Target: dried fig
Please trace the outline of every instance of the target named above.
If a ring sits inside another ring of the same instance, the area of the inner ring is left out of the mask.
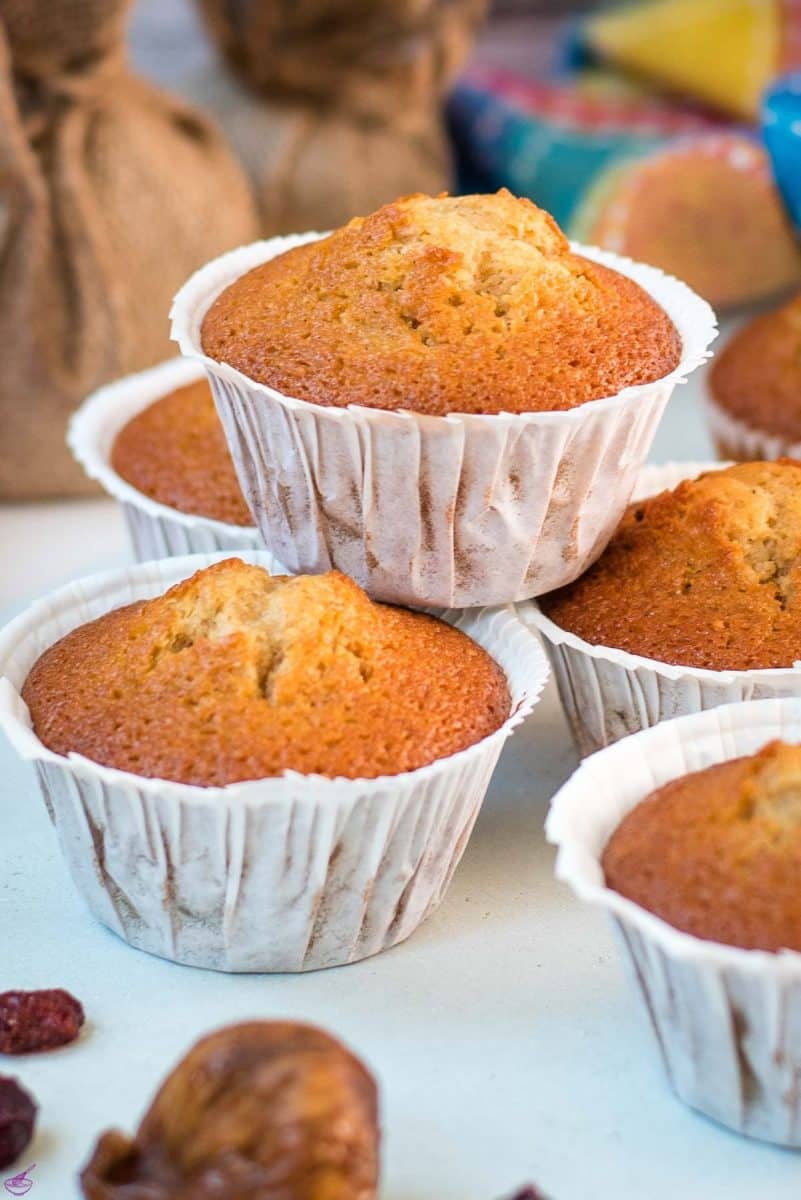
[[[133,1140],[114,1130],[102,1134],[80,1179],[87,1200],[301,1200],[375,1200],[378,1176],[377,1086],[366,1067],[337,1041],[317,1028],[288,1022],[254,1022],[227,1027],[200,1040],[160,1087]]]

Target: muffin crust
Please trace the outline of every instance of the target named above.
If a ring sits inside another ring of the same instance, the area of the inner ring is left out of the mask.
[[[801,897],[797,883],[801,874],[801,747],[776,741],[765,746],[758,754],[722,763],[672,781],[650,795],[627,815],[608,842],[602,860],[607,885],[680,929],[698,937],[750,949],[774,951],[785,948],[801,951]]]
[[[352,580],[337,572],[317,576],[271,577],[262,569],[231,558],[200,571],[159,598],[126,606],[78,628],[47,650],[34,665],[22,690],[38,737],[56,753],[78,752],[91,760],[142,775],[206,786],[277,775],[288,769],[308,774],[367,778],[411,770],[467,747],[496,730],[510,714],[510,696],[503,671],[483,649],[461,632],[429,616],[373,603]]]
[[[112,466],[122,478],[150,498],[185,513],[207,517],[238,526],[251,526],[253,521],[239,485],[208,382],[204,379],[180,388],[157,400],[126,424],[117,435],[111,453]]]
[[[327,238],[292,249],[240,277],[214,301],[204,319],[201,339],[206,354],[287,395],[326,406],[356,405],[433,414],[563,410],[666,376],[680,361],[680,338],[666,313],[633,280],[571,253],[567,241],[548,213],[504,190],[494,195],[458,197],[409,196],[353,221]]]
[[[747,324],[736,333],[713,363],[709,376],[709,387],[714,401],[734,418],[753,428],[794,441],[801,441],[801,293],[779,309],[763,314]]]
[[[606,550],[589,570],[574,583],[539,599],[540,607],[553,622],[590,643],[621,649],[666,663],[718,670],[737,670],[791,667],[801,654],[801,462],[782,460],[775,463],[747,463],[708,473],[644,501],[631,505]]]

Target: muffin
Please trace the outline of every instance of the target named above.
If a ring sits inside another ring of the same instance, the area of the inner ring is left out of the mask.
[[[295,571],[344,570],[378,599],[404,603],[463,606],[509,602],[547,590],[576,576],[606,542],[628,496],[673,385],[704,358],[715,328],[711,311],[681,285],[652,270],[590,250],[576,252],[547,213],[505,191],[490,196],[408,196],[327,236],[305,235],[246,247],[208,265],[184,286],[173,307],[173,332],[184,353],[204,362],[239,472],[264,538]]]
[[[556,674],[562,703],[582,755],[659,721],[735,700],[801,694],[801,607],[794,591],[801,549],[801,463],[783,459],[777,463],[715,464],[672,464],[644,469],[637,491],[641,498],[631,505],[607,549],[579,581],[519,608],[523,618],[541,633]]]
[[[121,506],[137,561],[147,561],[195,552],[221,551],[246,552],[264,546],[243,497],[204,371],[199,365],[178,357],[138,374],[124,377],[92,393],[71,418],[68,435],[69,447],[88,475],[99,482]]]
[[[401,774],[463,750],[497,730],[510,715],[509,690],[502,670],[483,649],[459,631],[433,617],[375,604],[344,575],[272,576],[263,569],[232,558],[208,567],[156,598],[120,608],[77,628],[48,649],[34,665],[22,690],[38,738],[58,755],[77,753],[99,763],[137,774],[208,787],[279,775],[286,771],[354,779]]]
[[[123,479],[152,499],[185,513],[196,514],[238,526],[251,526],[252,518],[240,488],[207,380],[201,379],[175,390],[157,400],[124,425],[114,440],[110,463]]]
[[[597,180],[570,226],[576,237],[649,263],[683,279],[717,308],[743,306],[778,295],[799,284],[801,263],[795,237],[773,179],[769,158],[758,142],[742,134],[726,132],[683,137],[646,155],[612,167]]]
[[[572,252],[552,218],[529,201],[502,190],[495,195],[455,197],[410,196],[353,221],[322,241],[305,243],[251,270],[219,294],[202,321],[202,349],[211,359],[231,365],[255,381],[313,404],[341,407],[350,404],[434,415],[562,410],[667,376],[679,363],[682,344],[667,313],[632,279]]]
[[[556,624],[592,644],[609,646],[668,663],[717,671],[791,667],[801,656],[801,529],[801,462],[782,460],[776,463],[745,463],[700,475],[660,494],[632,505],[604,553],[585,575],[571,585],[540,599],[541,610]]]
[[[801,967],[798,887],[801,762],[801,699],[752,700],[685,715],[624,739],[588,758],[555,796],[547,822],[547,837],[558,846],[556,872],[581,898],[611,915],[650,1023],[670,1082],[684,1102],[739,1132],[795,1148],[801,1147],[801,1094],[795,1084],[801,1072]]]
[[[607,844],[602,861],[607,886],[680,929],[701,938],[749,949],[776,951],[783,949],[801,950],[801,904],[797,887],[801,864],[801,747],[774,740],[754,755],[733,759],[678,778],[657,789],[626,816]]]
[[[0,724],[22,759],[31,761],[74,881],[95,917],[134,946],[177,962],[226,971],[303,971],[353,962],[404,941],[440,903],[469,838],[504,742],[534,706],[549,672],[541,646],[510,609],[444,613],[440,619],[377,605],[340,574],[290,580],[270,553],[260,550],[242,560],[202,555],[145,563],[72,583],[34,604],[0,633]]]
[[[799,450],[801,439],[801,298],[800,294],[779,308],[756,317],[737,331],[714,361],[707,377],[711,432],[722,457],[739,460],[760,456],[774,458]]]

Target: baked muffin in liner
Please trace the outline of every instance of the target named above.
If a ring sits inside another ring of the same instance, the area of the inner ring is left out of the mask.
[[[111,456],[115,438],[124,426],[147,407],[171,392],[203,377],[204,371],[196,364],[178,356],[146,371],[125,377],[94,392],[76,411],[69,424],[68,443],[73,454],[90,478],[97,480],[107,492],[119,502],[125,517],[136,561],[145,561],[189,554],[228,550],[238,552],[263,548],[262,538],[255,526],[240,526],[181,511],[152,499],[119,475],[112,465]]]
[[[678,930],[605,885],[601,859],[606,843],[625,815],[654,789],[686,773],[757,751],[773,738],[801,741],[801,700],[766,699],[694,713],[637,734],[587,759],[556,795],[546,825],[548,839],[559,847],[555,871],[582,899],[609,912],[636,985],[647,1009],[670,1083],[684,1102],[744,1135],[801,1148],[801,954],[791,951],[772,953],[706,941]]]
[[[494,733],[462,751],[407,773],[362,780],[286,773],[282,776],[207,788],[139,776],[103,766],[78,755],[61,756],[48,749],[34,733],[20,691],[33,664],[48,646],[77,626],[136,599],[151,597],[227,555],[218,553],[141,564],[71,583],[32,605],[0,633],[0,723],[20,756],[35,765],[40,787],[75,884],[97,919],[136,947],[182,963],[228,971],[299,971],[344,964],[372,955],[405,939],[440,902],[465,848],[504,742],[534,707],[549,673],[545,654],[511,608],[437,613],[483,646],[506,673],[511,697],[511,715]],[[239,556],[278,574],[282,566],[263,550]]]
[[[716,448],[722,458],[739,461],[763,460],[771,461],[784,457],[801,459],[801,442],[792,440],[779,434],[771,433],[746,424],[726,411],[717,401],[707,384],[705,391],[705,407],[709,431]]]
[[[780,305],[774,306],[741,324],[728,339],[703,381],[707,422],[719,456],[740,461],[801,457],[797,400],[799,375],[798,349],[801,332],[801,295],[796,294]]]
[[[539,632],[553,668],[560,697],[581,756],[587,755],[625,736],[668,719],[734,702],[771,697],[801,697],[801,665],[785,668],[716,671],[666,663],[607,646],[591,644],[553,623],[534,600],[518,606],[518,612],[525,623]],[[674,487],[682,480],[731,465],[725,462],[701,463],[681,462],[643,468],[633,498],[640,499]]]
[[[624,510],[670,394],[706,358],[717,327],[712,309],[685,285],[654,269],[597,249],[575,246],[573,250],[635,279],[670,316],[682,340],[682,356],[676,368],[662,379],[563,411],[436,416],[355,406],[326,407],[286,396],[203,354],[200,327],[215,297],[244,273],[284,251],[324,235],[310,233],[272,239],[235,250],[205,265],[179,291],[172,309],[172,333],[183,354],[203,363],[207,370],[243,489],[266,543],[293,571],[317,572],[336,567],[353,577],[373,598],[399,603],[465,606],[505,603],[544,593],[577,577],[603,550]]]

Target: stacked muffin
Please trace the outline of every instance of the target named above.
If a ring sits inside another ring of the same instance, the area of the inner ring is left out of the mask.
[[[247,247],[210,264],[187,284],[174,305],[174,334],[186,356],[207,371],[246,502],[267,545],[292,571],[342,569],[380,599],[409,603],[465,606],[523,599],[572,579],[598,555],[621,515],[673,384],[702,360],[713,332],[711,311],[681,285],[652,270],[597,252],[575,253],[547,213],[502,191],[492,196],[407,197],[326,237],[302,235]],[[245,517],[221,441],[199,389],[178,391],[149,374],[93,396],[73,423],[70,441],[86,468],[125,502],[132,529],[160,517],[159,535],[135,537],[138,557],[190,549],[241,548]],[[183,546],[163,528],[169,513],[181,512]]]
[[[243,248],[208,265],[185,285],[173,306],[174,335],[189,363],[92,399],[72,430],[75,452],[132,508],[204,529],[244,532],[270,549],[183,559],[165,558],[71,588],[28,611],[0,640],[15,703],[3,719],[22,754],[35,760],[74,872],[94,912],[134,944],[179,960],[232,970],[297,970],[352,961],[400,942],[437,906],[464,849],[504,741],[535,704],[548,670],[530,624],[543,633],[566,709],[584,751],[641,730],[588,760],[556,803],[549,831],[563,846],[560,871],[622,922],[665,1045],[687,1100],[746,1131],[794,1144],[798,1135],[779,1124],[779,1071],[763,1061],[760,1025],[769,1004],[799,1005],[776,960],[801,948],[791,887],[798,856],[800,713],[779,696],[801,696],[801,462],[750,462],[639,473],[673,385],[704,359],[715,325],[708,306],[659,271],[568,243],[547,214],[505,192],[490,197],[406,197],[329,235],[305,234]],[[686,976],[705,998],[692,1014],[660,1011],[656,961],[675,987]],[[718,1043],[725,1014],[732,1059],[719,1079],[694,1047]],[[748,402],[734,398],[747,373],[722,361],[714,377],[741,418]],[[759,1099],[743,1084],[752,1037],[758,1044]],[[765,694],[768,706],[717,707]],[[685,1017],[699,1036],[678,1050]],[[741,1111],[732,1110],[732,1080],[738,1080]],[[791,1038],[782,1052],[801,1064]]]
[[[438,902],[465,845],[503,742],[536,701],[548,670],[537,641],[510,610],[480,611],[569,583],[595,558],[613,533],[674,383],[704,359],[714,316],[687,288],[651,269],[571,247],[548,214],[506,192],[488,196],[408,196],[327,236],[299,235],[243,248],[203,268],[175,299],[174,333],[186,358],[102,390],[78,412],[69,435],[75,454],[125,506],[138,557],[165,559],[127,572],[113,585],[89,582],[77,606],[72,592],[31,613],[8,636],[14,685],[27,706],[35,739],[16,730],[22,751],[42,761],[42,780],[91,909],[131,942],[179,960],[231,969],[299,969],[354,960],[403,939]],[[63,796],[75,786],[87,805],[95,787],[106,797],[101,846],[77,829]],[[156,803],[163,854],[141,846],[142,807]],[[473,607],[438,619],[383,603]],[[180,550],[236,550],[238,559],[175,559]],[[129,899],[121,906],[109,891],[111,876]],[[252,549],[260,535],[270,552]]]
[[[228,254],[196,275],[179,294],[173,312],[174,335],[184,353],[204,361],[245,491],[266,544],[293,570],[343,569],[380,599],[404,603],[468,606],[524,599],[574,578],[598,555],[625,506],[672,386],[704,357],[712,333],[709,309],[683,286],[655,272],[595,251],[575,252],[546,212],[501,191],[494,196],[405,198],[326,237],[276,241]]]
[[[542,633],[581,750],[624,739],[583,765],[555,804],[549,834],[562,845],[559,872],[620,920],[681,1095],[743,1131],[795,1144],[795,1127],[781,1126],[781,1074],[759,1033],[768,1006],[799,1004],[779,952],[801,950],[792,891],[797,852],[800,716],[789,699],[719,708],[726,700],[800,695],[801,464],[794,460],[640,470],[673,385],[704,359],[715,328],[710,310],[685,287],[650,268],[569,244],[545,212],[504,192],[484,197],[406,197],[327,236],[307,234],[246,247],[210,264],[185,285],[174,304],[174,335],[187,359],[93,397],[72,426],[74,451],[133,512],[139,551],[159,543],[166,560],[71,588],[25,613],[0,642],[15,705],[3,719],[21,753],[35,760],[74,872],[94,912],[134,944],[179,960],[232,970],[296,970],[351,961],[400,942],[435,908],[462,853],[505,738],[533,707],[548,671],[537,640],[507,605]],[[794,322],[793,306],[726,351],[712,383],[737,417],[793,437],[765,399],[747,400],[747,364]],[[174,559],[179,537],[261,537],[270,551]],[[659,1005],[663,976],[704,1003]],[[793,355],[781,353],[775,375],[779,405]],[[757,1097],[745,1079],[749,1053],[764,1084]],[[401,606],[458,606],[434,617]],[[712,1070],[697,1046],[722,1047]],[[730,1014],[717,1002],[721,961]],[[781,1052],[801,1064],[791,1038]]]

